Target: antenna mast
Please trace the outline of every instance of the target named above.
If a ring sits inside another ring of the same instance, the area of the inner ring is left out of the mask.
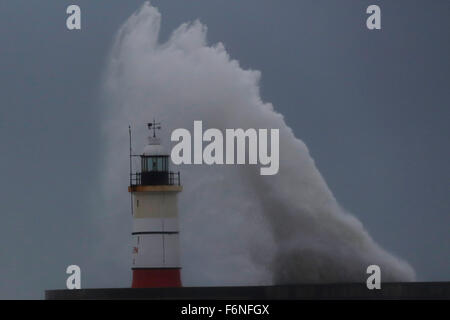
[[[132,185],[133,180],[132,177],[133,173],[132,172],[132,138],[131,125],[129,125],[129,161],[130,179],[130,188]],[[132,217],[134,215],[133,204],[133,197],[131,192],[130,195],[131,213]]]

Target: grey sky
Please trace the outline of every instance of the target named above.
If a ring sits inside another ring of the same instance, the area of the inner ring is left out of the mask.
[[[316,163],[341,205],[357,216],[377,241],[384,247],[410,262],[417,272],[420,281],[450,280],[450,216],[449,179],[450,53],[450,2],[445,0],[421,1],[276,1],[246,0],[237,2],[224,0],[154,1],[163,15],[162,32],[164,39],[181,23],[199,18],[208,27],[209,43],[223,42],[228,52],[245,67],[262,71],[262,96],[281,112],[298,137],[307,144]],[[143,2],[135,0],[81,1],[46,1],[6,0],[0,3],[0,163],[0,298],[41,298],[46,288],[63,288],[65,284],[65,267],[70,264],[79,264],[83,271],[83,286],[98,286],[98,272],[109,265],[90,265],[86,255],[97,239],[92,223],[96,213],[93,208],[99,192],[98,173],[100,166],[98,150],[100,110],[97,99],[101,73],[112,39],[118,28]],[[65,27],[65,8],[72,3],[80,5],[83,13],[82,32],[68,32]],[[380,4],[382,11],[382,31],[370,31],[365,28],[365,10],[369,4]],[[111,283],[123,284],[123,279],[115,279]]]

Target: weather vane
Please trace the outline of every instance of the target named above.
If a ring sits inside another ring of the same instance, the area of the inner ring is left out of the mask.
[[[149,130],[153,130],[153,136],[155,139],[156,135],[156,130],[160,130],[161,128],[161,123],[159,122],[160,123],[155,122],[155,120],[154,118],[152,123],[148,123],[148,128]]]

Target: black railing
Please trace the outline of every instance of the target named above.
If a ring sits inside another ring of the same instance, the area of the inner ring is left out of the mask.
[[[181,185],[180,172],[169,172],[169,184],[172,185],[176,185],[180,186]]]
[[[136,173],[130,173],[130,186],[147,185],[176,185],[181,186],[180,176],[180,172],[140,172]]]

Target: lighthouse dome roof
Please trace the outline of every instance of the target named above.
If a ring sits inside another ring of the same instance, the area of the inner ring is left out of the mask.
[[[167,155],[167,153],[165,149],[161,144],[161,142],[159,138],[151,137],[149,137],[149,143],[145,146],[143,151],[143,155],[150,156],[154,156]]]

